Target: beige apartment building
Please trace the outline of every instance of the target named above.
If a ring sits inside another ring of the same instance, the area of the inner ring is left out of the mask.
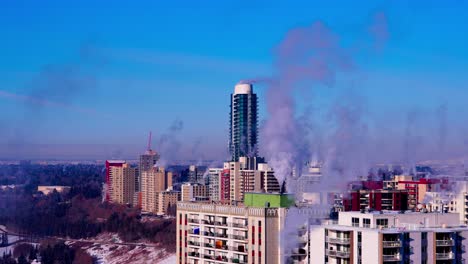
[[[178,191],[164,191],[159,193],[158,202],[158,214],[165,215],[169,213],[168,209],[172,209],[175,211],[171,213],[175,213],[176,209],[177,202],[180,201],[181,197],[181,193]]]
[[[273,264],[282,263],[282,254],[280,248],[280,232],[284,224],[287,208],[290,199],[287,195],[256,193],[247,193],[245,204],[234,206],[200,202],[179,202],[177,206],[177,263],[205,264],[230,263]]]
[[[142,210],[146,212],[158,213],[159,207],[159,193],[167,190],[168,189],[172,188],[172,172],[168,172],[162,167],[155,167],[148,171],[143,171],[141,174],[141,202]]]
[[[181,200],[184,201],[208,200],[209,200],[209,186],[197,183],[186,183],[181,186],[181,190],[182,196]]]
[[[111,181],[112,188],[111,197],[111,201],[115,203],[126,204],[132,204],[135,191],[135,180],[138,172],[136,168],[133,168],[126,163],[119,167],[110,167],[110,174],[112,178],[112,183]]]

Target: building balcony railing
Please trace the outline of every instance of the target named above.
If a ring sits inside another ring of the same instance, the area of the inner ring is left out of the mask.
[[[452,246],[454,245],[454,241],[450,239],[446,240],[436,240],[436,246]]]
[[[401,241],[383,241],[383,246],[384,248],[388,248],[401,247]]]
[[[239,240],[248,240],[248,237],[247,236],[239,235],[230,235],[229,238]]]
[[[333,257],[345,258],[349,258],[350,256],[350,252],[341,251],[333,250],[327,250],[326,252],[328,256]]]
[[[214,221],[211,221],[204,219],[202,221],[203,224],[208,225],[213,225],[214,227]]]
[[[335,244],[350,244],[350,238],[334,238],[328,237],[327,240],[327,242]]]
[[[188,252],[188,256],[196,257],[200,257],[200,253],[196,252]]]
[[[232,258],[229,260],[233,263],[237,263],[242,264],[247,263],[247,261],[242,260],[238,258]]]
[[[223,227],[227,227],[228,225],[226,222],[222,222],[216,221],[215,220],[214,225]]]
[[[454,258],[454,254],[452,253],[436,253],[436,260],[450,260]]]
[[[192,241],[188,241],[188,244],[192,246],[198,246],[198,247],[202,244],[200,242]]]
[[[226,245],[216,245],[216,247],[214,248],[221,250],[227,250],[230,248]]]
[[[231,227],[238,228],[248,229],[248,226],[244,223],[229,223],[230,228]]]
[[[401,260],[401,256],[398,254],[394,254],[396,255],[383,255],[383,261],[399,261]]]
[[[211,232],[206,232],[206,231],[203,233],[205,237],[206,236],[219,238],[223,238],[227,239],[228,237],[228,235],[227,234],[223,234]]]
[[[194,223],[198,224],[200,222],[199,219],[188,219],[189,224],[190,223]]]
[[[229,250],[232,251],[243,253],[247,253],[248,251],[246,247],[229,247]]]

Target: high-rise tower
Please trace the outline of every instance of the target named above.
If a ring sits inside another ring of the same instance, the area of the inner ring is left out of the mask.
[[[235,86],[234,92],[231,96],[230,128],[230,135],[229,146],[232,161],[238,161],[239,157],[243,156],[252,157],[256,156],[258,151],[257,150],[258,127],[257,120],[257,97],[255,93],[253,93],[253,88],[251,84],[245,83],[240,83]]]
[[[153,151],[151,147],[152,134],[150,131],[148,142],[148,146],[146,151],[144,154],[140,155],[139,168],[139,177],[137,177],[135,185],[136,191],[140,191],[141,189],[141,177],[143,172],[151,170],[156,164],[159,159],[159,154],[155,151]]]

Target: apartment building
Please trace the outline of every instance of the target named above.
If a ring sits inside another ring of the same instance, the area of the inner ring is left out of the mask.
[[[287,207],[291,205],[291,199],[288,195],[257,193],[246,193],[244,203],[236,205],[227,205],[197,202],[179,202],[177,206],[177,263],[205,264],[226,263],[238,263],[269,264],[282,263],[282,255],[280,247],[280,233],[284,223]]]
[[[262,159],[254,157],[240,157],[238,162],[230,162],[225,164],[225,168],[229,169],[229,189],[230,201],[242,201],[244,197],[244,193],[251,192],[280,192],[280,185],[275,176],[272,168],[268,166],[268,164],[264,163]]]
[[[181,192],[177,191],[162,191],[164,192],[159,192],[158,203],[158,214],[162,215],[175,214],[177,202],[181,200]]]
[[[458,214],[446,213],[424,213],[412,212],[402,213],[396,212],[374,211],[372,212],[340,212],[338,222],[328,221],[319,226],[310,226],[308,239],[314,246],[309,248],[309,252],[301,263],[360,263],[364,264],[387,263],[425,263],[429,264],[446,263],[463,263],[468,256],[464,249],[468,246],[468,227],[460,226]]]
[[[157,213],[159,209],[159,193],[167,190],[172,188],[172,173],[167,171],[162,167],[154,167],[148,171],[143,171],[141,175],[141,206],[143,211],[148,212]]]
[[[432,179],[420,178],[415,181],[415,177],[408,175],[396,175],[393,180],[387,181],[384,182],[384,188],[389,189],[404,190],[408,190],[408,209],[416,209],[418,204],[423,203],[425,196],[426,192],[430,192],[439,191],[442,183],[441,179]]]
[[[349,192],[349,196],[343,200],[344,211],[358,211],[366,209],[383,210],[408,210],[408,190],[358,190]]]
[[[186,183],[181,186],[182,197],[181,200],[184,201],[205,201],[209,200],[209,186],[203,184],[195,183]]]
[[[219,201],[220,199],[220,179],[223,168],[209,168],[208,171],[209,184],[208,188],[209,196],[210,200],[215,201]]]
[[[126,162],[120,166],[114,166],[110,167],[110,174],[112,178],[111,185],[112,192],[111,193],[111,201],[116,203],[125,204],[133,204],[133,200],[135,191],[135,179],[138,175],[138,169],[130,166]]]

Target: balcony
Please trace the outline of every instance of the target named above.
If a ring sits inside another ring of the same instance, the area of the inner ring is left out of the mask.
[[[214,225],[223,227],[227,227],[228,225],[226,222],[222,222],[216,221],[215,220]]]
[[[446,240],[436,240],[436,246],[452,246],[454,245],[454,241],[450,239]]]
[[[248,229],[248,228],[247,224],[243,223],[229,223],[229,226],[236,228]]]
[[[452,260],[454,258],[454,254],[450,252],[451,253],[436,253],[436,260]]]
[[[243,253],[247,253],[248,251],[246,247],[229,247],[229,250],[232,251]]]
[[[229,260],[233,263],[236,263],[243,264],[248,262],[237,258],[232,258]]]
[[[350,257],[350,252],[341,251],[333,250],[326,250],[327,255],[331,257],[348,258]]]
[[[399,261],[401,260],[401,256],[398,254],[394,254],[396,255],[383,255],[383,261]]]
[[[227,262],[229,261],[227,257],[225,256],[215,256],[214,260],[215,259],[217,261],[223,262]]]
[[[188,256],[195,257],[200,257],[200,253],[196,252],[190,252],[189,251]]]
[[[334,244],[343,244],[345,245],[350,244],[350,238],[334,238],[328,237],[327,240],[327,242]]]
[[[188,241],[188,244],[192,246],[196,246],[199,247],[201,245],[200,242],[192,241]]]
[[[191,223],[199,224],[200,220],[199,222],[199,219],[188,219],[188,222]]]
[[[383,247],[386,248],[396,248],[401,247],[401,241],[383,241]]]
[[[237,235],[231,235],[229,236],[231,239],[240,240],[248,240],[248,237],[247,236]]]
[[[214,223],[216,222],[204,219],[202,221],[203,224],[208,225],[213,225],[214,227]]]

